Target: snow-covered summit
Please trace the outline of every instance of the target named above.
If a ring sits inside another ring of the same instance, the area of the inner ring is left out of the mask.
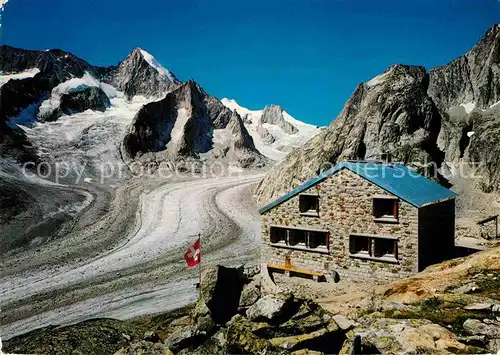
[[[267,106],[262,110],[251,110],[240,105],[233,99],[224,98],[220,101],[230,109],[237,112],[242,118],[246,127],[253,139],[256,147],[263,154],[269,158],[278,161],[284,158],[284,156],[294,148],[299,147],[312,137],[319,133],[320,129],[316,126],[305,123],[294,118],[279,106],[275,105]]]
[[[173,74],[173,73],[168,70],[161,65],[155,58],[155,57],[146,51],[140,48],[137,48],[140,52],[142,56],[150,66],[157,70],[159,74],[163,75],[168,80],[173,83],[178,82],[177,78]]]

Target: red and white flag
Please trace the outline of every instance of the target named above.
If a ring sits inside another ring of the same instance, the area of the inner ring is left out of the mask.
[[[200,262],[201,257],[200,240],[199,238],[193,245],[193,246],[188,249],[185,253],[184,255],[184,259],[186,260],[188,267],[193,267],[197,266]]]

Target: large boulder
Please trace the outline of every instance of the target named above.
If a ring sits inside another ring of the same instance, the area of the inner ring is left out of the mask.
[[[192,349],[196,348],[203,340],[205,334],[199,331],[195,325],[191,325],[181,328],[180,328],[173,332],[167,340],[166,343],[171,351],[175,353],[187,348]]]
[[[243,267],[237,268],[229,268],[220,265],[208,268],[203,272],[201,282],[201,296],[204,303],[206,304],[215,323],[220,325],[224,324],[232,318],[238,311],[241,295],[245,281],[245,277]]]
[[[484,335],[491,339],[500,339],[500,326],[493,324],[486,324],[476,319],[467,319],[463,325],[464,330],[468,333],[472,335]]]
[[[267,327],[268,325],[260,323],[254,323],[249,321],[244,317],[238,314],[231,319],[226,325],[227,329],[225,333],[226,353],[233,354],[282,354],[287,352],[274,345],[269,341],[260,337],[255,335],[255,331],[262,327]]]
[[[350,334],[361,336],[362,344],[362,348],[369,349],[373,352],[384,353],[392,353],[397,354],[405,352],[443,353],[465,353],[469,351],[473,351],[478,349],[459,342],[455,334],[441,326],[424,319],[391,319],[383,318],[374,320],[370,318],[365,320],[365,326],[361,328],[357,328]]]
[[[246,311],[247,318],[252,321],[259,321],[278,322],[291,309],[294,304],[294,298],[292,294],[288,293],[281,294],[277,294],[267,295],[261,298]]]
[[[197,328],[199,331],[208,333],[215,327],[215,323],[211,315],[210,311],[208,307],[203,300],[199,300],[194,308],[192,313],[192,317],[195,323]]]
[[[239,311],[245,310],[249,307],[256,303],[261,296],[260,287],[260,277],[258,277],[243,287],[239,303]]]

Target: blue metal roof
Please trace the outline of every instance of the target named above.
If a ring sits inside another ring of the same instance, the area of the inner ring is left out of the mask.
[[[345,168],[357,174],[416,207],[421,207],[425,205],[434,203],[456,197],[454,192],[400,164],[391,164],[372,162],[341,162],[334,167],[326,171],[259,210],[260,214],[264,213],[286,201],[303,191],[322,181],[332,175]]]

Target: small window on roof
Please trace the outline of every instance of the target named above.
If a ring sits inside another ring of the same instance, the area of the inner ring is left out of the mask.
[[[398,217],[398,211],[399,205],[397,197],[373,197],[373,215],[376,220],[386,220],[397,221]]]
[[[319,211],[319,196],[317,195],[303,194],[299,195],[299,205],[300,213],[303,214],[307,214],[318,215]]]

